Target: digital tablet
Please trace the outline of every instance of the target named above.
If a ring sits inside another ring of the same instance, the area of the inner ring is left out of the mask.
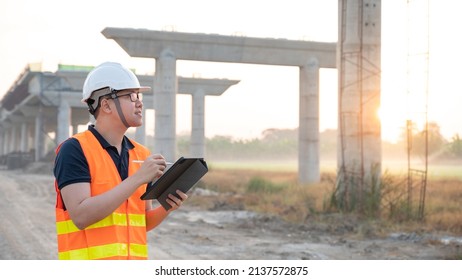
[[[207,164],[203,158],[188,158],[180,157],[164,174],[150,185],[141,197],[142,200],[157,199],[164,209],[169,210],[171,207],[166,201],[168,194],[172,194],[178,197],[175,190],[180,190],[186,193],[208,172]]]

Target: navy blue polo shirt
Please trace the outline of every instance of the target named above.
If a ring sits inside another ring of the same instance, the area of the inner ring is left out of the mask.
[[[54,171],[54,175],[56,179],[59,190],[70,184],[86,182],[91,183],[91,178],[88,163],[78,140],[71,137],[63,142],[55,160]],[[123,137],[120,156],[116,147],[110,145],[94,127],[93,125],[89,125],[88,130],[96,137],[98,141],[111,157],[119,173],[122,180],[126,179],[128,176],[129,150],[134,148],[134,146],[126,136]]]

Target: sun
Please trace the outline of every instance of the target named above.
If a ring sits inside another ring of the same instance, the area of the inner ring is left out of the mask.
[[[396,143],[401,135],[403,130],[406,126],[406,115],[404,106],[403,106],[396,102],[387,101],[386,103],[381,105],[377,111],[377,115],[379,119],[381,124],[382,140],[387,141],[392,143]]]

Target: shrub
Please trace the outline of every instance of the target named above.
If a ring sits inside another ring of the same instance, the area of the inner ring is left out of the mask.
[[[284,185],[281,184],[277,184],[259,177],[252,177],[249,181],[247,185],[247,192],[254,193],[274,193],[279,192],[284,189]]]

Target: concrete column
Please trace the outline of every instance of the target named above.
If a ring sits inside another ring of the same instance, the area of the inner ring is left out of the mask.
[[[9,148],[10,132],[10,128],[6,127],[5,126],[3,138],[4,140],[2,144],[3,148],[3,151],[6,156],[10,151]]]
[[[145,115],[146,111],[144,107],[143,106],[142,117],[143,124],[139,127],[136,128],[135,135],[135,140],[139,143],[144,145],[146,141],[146,117]]]
[[[155,125],[155,139],[154,148],[155,152],[161,154],[169,161],[174,161],[176,158],[176,95],[178,86],[176,72],[176,58],[173,52],[169,50],[164,50],[156,61],[156,67],[154,91]],[[156,104],[161,104],[161,106],[156,106]]]
[[[73,125],[72,128],[72,134],[74,135],[78,133],[78,125]]]
[[[4,147],[5,139],[5,129],[4,127],[0,127],[0,156],[2,156],[6,154],[5,151]]]
[[[13,123],[12,127],[11,128],[11,137],[10,148],[9,148],[11,152],[15,152],[19,151],[17,144],[17,124]]]
[[[35,162],[39,161],[43,158],[43,154],[45,147],[45,140],[43,130],[44,125],[42,108],[40,106],[37,116],[35,120]]]
[[[363,66],[362,73],[363,107],[362,114],[363,118],[362,122],[363,142],[364,155],[365,180],[375,179],[379,179],[381,175],[382,150],[381,129],[381,123],[377,113],[380,107],[381,93],[381,77],[380,73],[381,65],[381,0],[371,0],[369,4],[364,7],[363,30],[363,46],[362,50],[365,60],[362,64]],[[368,65],[369,61],[373,65]]]
[[[380,103],[381,94],[380,90],[381,48],[381,0],[370,0],[366,5],[361,1],[339,1],[339,24],[339,40],[339,64],[338,68],[339,78],[339,141],[338,170],[340,170],[341,185],[347,184],[360,186],[366,182],[370,182],[372,176],[377,183],[381,173],[381,128],[377,113]],[[355,193],[350,185],[349,193]]]
[[[24,121],[21,125],[21,129],[20,146],[20,151],[23,152],[28,152],[28,145],[29,135],[28,124],[25,122]]]
[[[69,132],[69,128],[71,124],[71,109],[69,104],[67,100],[61,98],[60,103],[58,108],[57,121],[57,132],[56,137],[57,143],[58,145],[70,137]]]
[[[300,67],[300,75],[299,126],[299,173],[299,182],[307,184],[312,183],[316,183],[320,181],[319,138],[319,61],[314,57],[309,60],[305,66]]]
[[[359,36],[361,26],[358,23],[361,15],[360,10],[359,4],[360,5],[359,1],[354,0],[352,1],[346,1],[346,7],[347,12],[346,15],[346,24],[349,26],[345,30],[345,36],[343,45],[351,45],[357,46],[360,41],[360,34]]]
[[[202,89],[198,89],[197,91],[192,94],[192,125],[190,149],[190,153],[192,157],[205,157],[205,98],[205,94]]]

